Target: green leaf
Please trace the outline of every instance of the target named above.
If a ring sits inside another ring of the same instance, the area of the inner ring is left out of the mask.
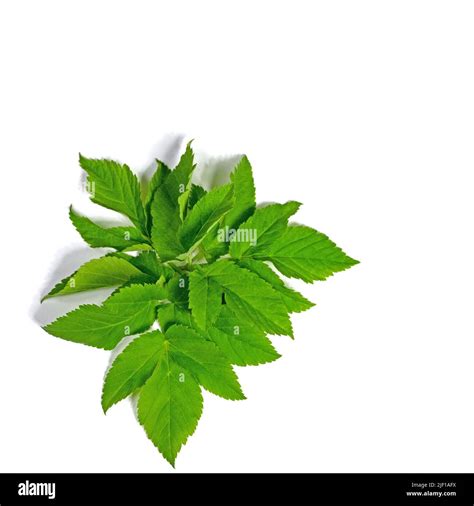
[[[234,314],[225,306],[223,306],[215,325],[208,330],[209,336],[231,363],[239,366],[256,365],[274,361],[281,356],[275,350],[272,344],[262,331],[250,324],[236,318]]]
[[[198,201],[207,193],[205,189],[199,185],[193,184],[191,184],[190,192],[188,202],[188,209],[191,210]]]
[[[230,253],[232,257],[239,259],[255,256],[259,251],[263,251],[268,247],[285,232],[289,217],[296,213],[301,204],[297,202],[291,201],[285,204],[273,204],[257,209],[253,215],[241,225],[232,239],[230,245]]]
[[[46,331],[52,335],[66,340],[106,349],[113,349],[124,337],[145,331],[154,323],[156,315],[156,306],[164,301],[166,296],[162,287],[154,284],[150,285],[134,285],[124,288],[112,295],[101,305],[82,305],[44,327]]]
[[[194,323],[191,316],[190,312],[182,307],[174,303],[170,303],[159,307],[157,314],[160,327],[164,333],[168,328],[174,324],[179,324],[184,325],[191,328],[194,328]]]
[[[163,182],[155,191],[151,206],[152,224],[151,233],[153,246],[158,253],[162,261],[170,260],[184,252],[184,248],[177,235],[178,230],[181,224],[179,205],[178,199],[183,193],[187,191],[191,175],[194,169],[193,154],[189,143],[185,152],[181,158],[177,167],[167,175]]]
[[[197,324],[200,328],[205,330],[213,324],[219,314],[222,304],[222,296],[223,290],[219,284],[213,279],[207,275],[205,269],[198,269],[190,274],[189,279],[190,290],[189,301],[189,305],[193,316]]]
[[[138,244],[130,246],[121,250],[123,252],[132,252],[149,251],[153,249],[151,245],[147,243],[140,243],[142,244]]]
[[[233,204],[232,195],[233,197],[233,190],[232,185],[228,184],[214,189],[209,192],[200,199],[188,214],[178,232],[180,241],[186,250],[188,250],[205,236],[209,230],[224,214],[230,210]]]
[[[308,300],[302,295],[294,290],[286,286],[276,273],[266,264],[261,261],[250,259],[239,261],[239,265],[257,274],[274,288],[278,292],[279,292],[284,304],[289,312],[302,312],[314,306],[314,304]]]
[[[163,355],[153,374],[141,389],[138,402],[138,419],[150,439],[172,466],[174,466],[177,454],[190,435],[194,433],[199,419],[202,413],[203,400],[200,388],[194,377],[171,358],[165,344]]]
[[[226,216],[224,224],[230,227],[237,227],[254,213],[256,207],[255,196],[255,188],[251,166],[248,158],[244,155],[234,170],[230,177],[234,188],[235,198],[235,204],[230,212]]]
[[[225,254],[228,250],[229,244],[225,242],[219,241],[217,236],[219,227],[229,230],[235,229],[253,214],[256,206],[255,199],[255,189],[251,166],[247,157],[244,155],[237,165],[230,177],[234,192],[234,204],[231,210],[225,216],[222,223],[214,226],[212,230],[204,239],[202,243],[202,247],[205,252],[206,258],[211,260]]]
[[[187,306],[188,302],[189,292],[189,280],[187,275],[183,273],[183,274],[176,273],[169,281],[167,287],[167,298],[172,302],[180,306]]]
[[[116,357],[105,378],[103,387],[102,398],[102,406],[105,413],[113,405],[132,394],[147,381],[152,374],[163,352],[163,335],[158,331],[153,331],[142,334],[136,338]]]
[[[220,260],[212,264],[195,269],[218,284],[223,290],[226,302],[232,312],[242,321],[247,321],[251,322],[264,332],[275,334],[292,336],[292,329],[286,308],[279,294],[266,282],[257,275],[236,265],[229,260]],[[190,286],[190,301],[193,297],[193,286]]]
[[[227,359],[216,346],[213,342],[205,340],[196,332],[190,328],[180,325],[173,325],[166,332],[165,337],[170,341],[170,352],[174,361],[193,374],[201,385],[207,390],[226,399],[239,400],[246,398],[243,394],[236,375]]]
[[[127,282],[132,281],[139,283],[150,281],[150,277],[126,260],[113,254],[90,260],[84,264],[75,272],[58,283],[42,300],[61,295],[73,294],[84,291],[107,287],[120,286]]]
[[[151,216],[151,204],[157,188],[161,186],[171,171],[164,163],[159,160],[155,160],[157,165],[154,174],[149,182],[144,200],[144,207],[146,215],[147,223],[147,231],[151,232],[152,217]]]
[[[169,279],[173,276],[174,272],[170,267],[161,263],[154,251],[145,251],[134,257],[129,257],[128,261],[139,270],[151,277],[152,281],[158,281],[162,276],[166,279]]]
[[[157,312],[159,324],[162,331],[166,332],[168,328],[175,324],[179,324],[192,329],[204,339],[210,340],[210,338],[205,331],[199,328],[192,316],[190,310],[181,305],[174,303],[169,303],[159,307]]]
[[[121,226],[105,228],[95,223],[88,218],[77,214],[73,210],[71,205],[69,215],[72,222],[76,229],[84,240],[87,243],[92,247],[107,247],[114,248],[118,250],[123,250],[132,248],[137,245],[142,245],[150,243],[137,228]]]
[[[283,275],[301,279],[306,282],[312,282],[316,280],[324,280],[336,272],[345,270],[359,262],[349,257],[325,235],[311,228],[300,225],[288,226],[283,235],[264,251],[255,255],[259,258],[271,261]]]
[[[145,234],[147,234],[145,214],[141,199],[140,190],[140,186],[137,178],[127,165],[122,165],[114,161],[104,159],[100,160],[96,159],[90,159],[80,155],[79,159],[80,165],[88,175],[89,189],[91,196],[93,202],[123,214],[129,218],[135,226]]]
[[[190,195],[189,183],[186,189],[178,198],[179,215],[181,222],[185,220],[186,214],[187,216],[189,193]]]

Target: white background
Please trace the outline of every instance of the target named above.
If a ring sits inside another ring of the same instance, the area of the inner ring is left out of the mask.
[[[451,472],[474,472],[473,265],[474,5],[470,2],[406,1],[387,2],[247,1],[14,1],[0,3],[0,180],[1,204],[0,471],[163,472],[173,471],[147,439],[126,400],[103,416],[100,405],[101,384],[110,353],[52,338],[38,326],[83,300],[77,296],[39,308],[39,296],[83,261],[103,252],[87,250],[66,217],[69,204],[95,217],[118,218],[90,204],[81,189],[77,154],[119,159],[143,174],[157,155],[172,164],[183,141],[194,137],[202,174],[229,167],[237,155],[247,153],[254,167],[258,201],[298,200],[304,204],[296,219],[327,233],[362,264],[314,286],[293,282],[318,306],[294,318],[295,340],[280,337],[273,339],[283,358],[270,365],[237,370],[248,400],[234,403],[206,394],[204,414],[195,433],[177,459],[177,471]]]

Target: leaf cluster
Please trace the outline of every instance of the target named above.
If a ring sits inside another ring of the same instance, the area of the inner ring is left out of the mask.
[[[148,436],[172,466],[180,449],[195,429],[202,412],[202,389],[230,400],[245,399],[233,366],[263,365],[280,357],[268,336],[276,334],[293,337],[290,314],[310,309],[314,304],[287,285],[278,274],[308,282],[323,280],[358,263],[348,256],[325,235],[311,228],[288,222],[301,205],[294,201],[257,207],[252,169],[247,157],[242,157],[225,185],[207,190],[191,182],[195,167],[193,151],[189,143],[173,171],[159,160],[149,184],[141,183],[128,166],[110,160],[79,157],[80,165],[87,175],[92,201],[127,217],[130,226],[104,227],[70,209],[69,217],[80,235],[91,247],[111,248],[110,253],[86,263],[56,285],[43,299],[106,287],[116,287],[115,291],[100,305],[82,305],[44,327],[47,332],[60,338],[111,351],[128,336],[134,337],[113,362],[104,379],[102,402],[103,412],[132,394],[138,396],[138,418]]]

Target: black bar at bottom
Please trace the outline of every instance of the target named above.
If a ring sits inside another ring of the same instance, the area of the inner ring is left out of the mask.
[[[474,474],[177,474],[0,474],[0,506],[39,504],[60,505],[188,505],[293,505],[419,505],[431,504],[442,505],[474,505]]]

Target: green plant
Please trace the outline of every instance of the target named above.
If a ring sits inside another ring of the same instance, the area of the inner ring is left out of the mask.
[[[104,413],[117,402],[133,394],[138,394],[138,418],[152,442],[172,465],[181,447],[194,431],[202,411],[202,388],[226,399],[237,400],[245,398],[232,366],[257,365],[273,361],[279,357],[266,334],[293,335],[289,314],[306,310],[314,305],[282,281],[270,264],[285,276],[311,283],[353,266],[357,261],[350,258],[325,235],[308,227],[287,222],[301,205],[293,201],[256,208],[254,183],[250,164],[245,155],[235,168],[228,184],[207,191],[190,181],[195,165],[190,144],[173,171],[158,160],[154,175],[145,189],[127,166],[113,161],[90,159],[80,156],[80,164],[87,174],[92,201],[127,216],[133,225],[105,228],[70,209],[70,218],[79,233],[90,246],[111,248],[115,251],[86,263],[52,289],[44,299],[104,287],[118,287],[101,305],[82,305],[44,327],[48,333],[67,340],[109,350],[113,349],[127,336],[136,336],[115,359],[105,378],[102,397]]]

